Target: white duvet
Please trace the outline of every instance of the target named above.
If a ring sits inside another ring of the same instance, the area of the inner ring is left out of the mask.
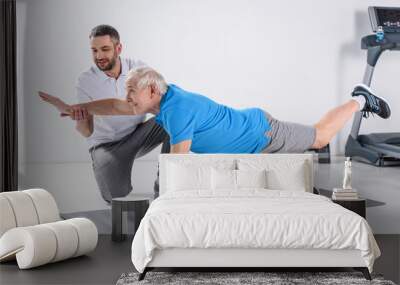
[[[141,273],[152,258],[155,249],[176,248],[253,248],[328,249],[359,249],[367,267],[372,272],[374,260],[379,257],[380,252],[368,223],[360,216],[334,203],[325,197],[305,192],[252,189],[241,190],[239,191],[219,191],[215,193],[194,191],[187,191],[166,193],[154,201],[141,222],[132,244],[132,261],[136,269]]]

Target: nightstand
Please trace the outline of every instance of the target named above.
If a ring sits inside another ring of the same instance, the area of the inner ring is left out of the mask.
[[[352,211],[356,213],[364,218],[366,218],[366,200],[361,198],[362,199],[348,200],[336,200],[332,199],[333,202],[338,204],[347,209]]]

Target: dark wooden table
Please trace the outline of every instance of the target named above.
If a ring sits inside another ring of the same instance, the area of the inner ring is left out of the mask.
[[[137,230],[139,226],[141,220],[144,216],[149,206],[151,198],[150,195],[140,194],[133,194],[125,197],[117,198],[112,198],[112,241],[122,241],[126,239],[126,235],[122,231],[122,218],[123,212],[133,211],[135,216],[134,229],[134,235]]]
[[[345,208],[350,210],[358,214],[364,218],[366,218],[366,199],[358,198],[360,199],[350,200],[340,200],[332,199],[333,202],[338,204]]]

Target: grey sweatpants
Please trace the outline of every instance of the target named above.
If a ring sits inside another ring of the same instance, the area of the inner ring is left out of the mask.
[[[168,135],[161,126],[156,123],[154,118],[152,118],[141,124],[131,133],[118,141],[101,144],[90,149],[94,174],[103,199],[110,203],[112,198],[123,197],[130,193],[132,189],[131,177],[134,160],[148,153],[162,143],[162,153],[168,153],[170,148]],[[155,197],[157,197],[159,192],[158,174],[154,186]],[[142,188],[140,192],[145,192]]]
[[[311,148],[314,143],[316,136],[316,131],[315,127],[295,123],[280,121],[272,117],[269,113],[264,111],[265,115],[269,122],[271,127],[271,131],[269,132],[271,139],[270,144],[266,148],[262,150],[262,153],[302,153]]]

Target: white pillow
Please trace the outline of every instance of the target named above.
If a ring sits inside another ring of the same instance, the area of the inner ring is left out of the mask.
[[[304,191],[308,191],[310,183],[311,183],[308,178],[310,170],[308,166],[307,161],[303,160],[289,159],[275,159],[271,157],[263,159],[238,159],[238,166],[239,170],[261,170],[266,169],[267,173],[267,188],[275,190]]]
[[[264,168],[263,170],[236,170],[237,184],[237,188],[267,188],[267,172]]]
[[[211,168],[206,166],[202,166],[186,165],[174,163],[168,163],[168,170],[167,187],[168,191],[181,191],[197,189],[211,189],[210,174]]]
[[[299,164],[294,167],[285,171],[277,170],[276,169],[267,171],[268,189],[279,190],[302,191],[307,192],[306,181],[304,171],[304,164]]]
[[[253,170],[249,171],[245,170],[240,170],[218,169],[212,168],[211,173],[211,188],[214,190],[222,189],[227,190],[227,189],[234,190],[245,188],[267,188],[267,181],[266,170]]]
[[[198,155],[194,156],[194,159],[191,159],[192,156],[182,155],[182,158],[168,160],[165,166],[166,174],[165,181],[166,191],[202,190],[211,190],[211,168],[222,169],[235,169],[236,163],[235,159],[211,159]]]

